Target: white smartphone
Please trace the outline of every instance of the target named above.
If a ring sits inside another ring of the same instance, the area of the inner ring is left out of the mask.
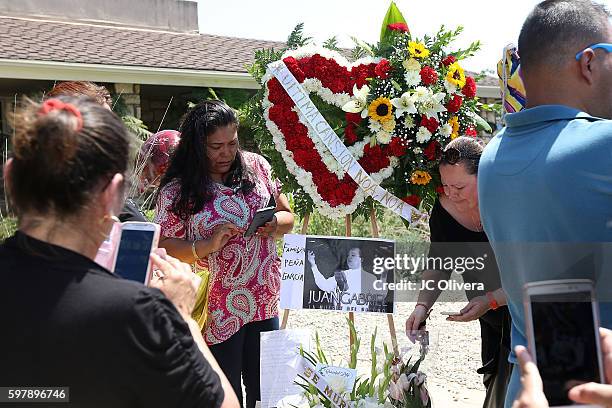
[[[551,407],[596,407],[592,405],[577,405],[568,398],[568,392],[573,386],[589,382],[604,382],[599,330],[599,307],[595,297],[592,281],[583,279],[565,280],[546,281],[527,283],[524,288],[524,299],[527,335],[530,353],[537,365],[542,378],[545,394]]]
[[[440,313],[441,315],[450,316],[460,316],[461,314],[461,312],[455,312],[445,311],[441,311]]]
[[[150,255],[153,250],[157,248],[160,232],[160,226],[154,223],[144,222],[126,222],[122,224],[120,238],[114,265],[114,273],[126,279],[137,281],[147,285],[150,280],[151,274]]]

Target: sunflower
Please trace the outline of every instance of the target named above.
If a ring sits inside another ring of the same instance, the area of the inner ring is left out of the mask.
[[[424,44],[420,42],[410,41],[409,40],[408,46],[408,50],[410,54],[411,57],[417,58],[421,59],[426,58],[430,55],[430,51],[426,48]]]
[[[413,172],[411,176],[410,181],[412,184],[423,185],[427,185],[432,179],[431,175],[428,172],[424,171],[418,170]]]
[[[368,113],[371,118],[378,121],[382,123],[391,119],[392,117],[392,105],[390,99],[382,97],[379,97],[371,102],[368,109]]]
[[[451,139],[451,140],[456,139],[454,138],[458,137],[459,128],[459,124],[458,117],[456,116],[452,116],[448,123],[452,128]]]
[[[466,80],[463,68],[456,62],[453,62],[449,67],[448,72],[446,76],[446,80],[450,83],[455,85],[459,88],[463,88],[466,84]]]

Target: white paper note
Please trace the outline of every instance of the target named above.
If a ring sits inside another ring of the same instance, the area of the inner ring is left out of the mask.
[[[280,308],[285,309],[302,309],[303,305],[304,274],[306,235],[286,234],[284,238],[282,261],[282,275],[280,301]]]
[[[292,362],[299,353],[299,348],[301,344],[305,351],[310,351],[310,343],[312,335],[310,329],[293,329],[289,330],[281,330],[261,333],[260,373],[261,403],[262,408],[276,407],[277,403],[286,396],[300,393],[304,390],[294,383],[297,373],[296,369],[291,364]]]

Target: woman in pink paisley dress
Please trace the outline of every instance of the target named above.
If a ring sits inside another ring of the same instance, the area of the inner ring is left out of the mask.
[[[261,155],[240,150],[237,131],[239,123],[235,112],[222,101],[204,101],[192,108],[184,117],[180,128],[181,140],[163,179],[157,200],[155,221],[161,225],[162,237],[159,244],[172,256],[210,271],[208,320],[204,333],[205,339],[242,403],[241,375],[245,386],[247,407],[252,408],[260,398],[259,358],[260,332],[278,329],[278,303],[280,284],[280,264],[274,240],[291,231],[294,221],[287,199],[280,191],[280,184],[272,178],[270,165]],[[257,210],[270,205],[276,205],[275,218],[249,237],[242,236]]]

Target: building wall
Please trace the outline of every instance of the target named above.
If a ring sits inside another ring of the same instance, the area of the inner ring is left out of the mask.
[[[0,0],[0,14],[11,16],[32,16],[36,17],[47,16],[55,20],[111,23],[133,27],[142,27],[184,32],[198,32],[197,2],[178,0],[73,0]]]

